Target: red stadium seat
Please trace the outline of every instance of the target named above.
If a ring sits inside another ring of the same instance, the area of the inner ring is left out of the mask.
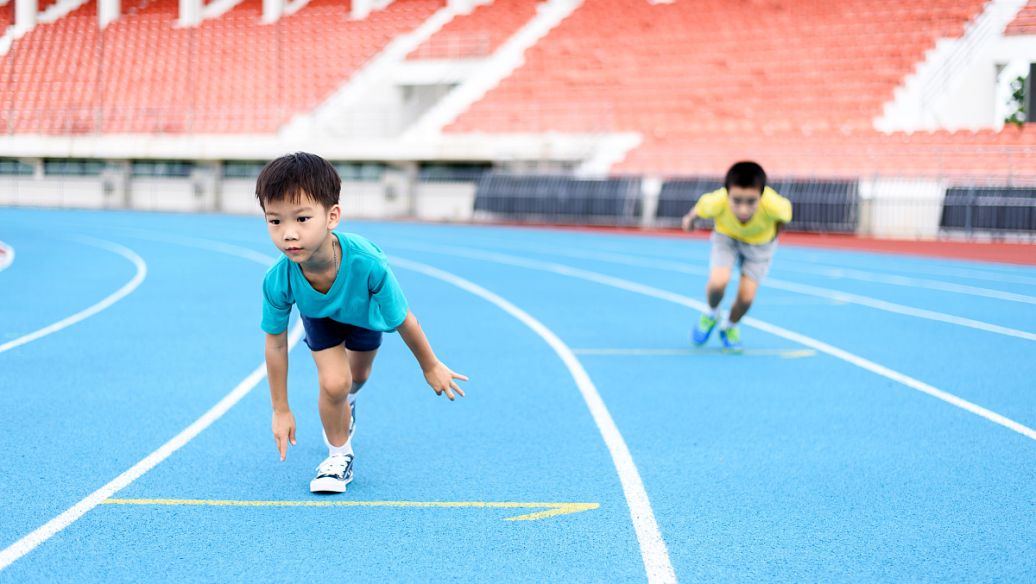
[[[262,0],[246,0],[224,15],[194,28],[176,28],[178,0],[138,0],[123,3],[123,16],[101,32],[97,27],[97,2],[91,1],[55,23],[41,25],[14,44],[8,54],[0,58],[0,75],[5,81],[0,90],[5,109],[10,103],[26,108],[25,114],[7,120],[6,133],[80,134],[93,133],[273,133],[294,115],[314,109],[396,36],[414,29],[444,4],[443,0],[400,0],[360,21],[349,18],[348,4],[335,0],[313,0],[305,8],[273,25],[260,25]]]
[[[1030,0],[1011,23],[1006,27],[1005,35],[1031,35],[1036,34],[1036,0]]]
[[[470,14],[456,17],[409,55],[409,59],[437,59],[485,57],[493,53],[496,49],[522,26],[535,16],[537,2],[534,0],[497,0],[491,3],[478,6]]]

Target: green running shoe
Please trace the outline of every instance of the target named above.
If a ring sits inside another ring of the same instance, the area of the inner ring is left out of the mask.
[[[699,346],[704,344],[708,339],[717,324],[718,320],[705,313],[702,313],[698,323],[692,333],[692,340],[694,344]]]
[[[720,338],[723,344],[726,349],[738,351],[743,348],[739,327],[735,325],[729,328],[720,330],[719,333]]]

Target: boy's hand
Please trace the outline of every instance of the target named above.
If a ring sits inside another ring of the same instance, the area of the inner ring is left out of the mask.
[[[454,372],[441,362],[437,361],[435,365],[429,369],[424,371],[425,379],[438,396],[445,392],[447,396],[451,401],[455,400],[454,391],[462,397],[465,396],[464,391],[458,386],[454,380],[468,381],[468,377]]]
[[[296,423],[292,412],[289,410],[285,411],[273,411],[272,428],[276,444],[280,454],[280,461],[285,461],[289,442],[292,446],[296,444]]]
[[[684,231],[689,231],[693,229],[695,217],[693,213],[689,213],[682,217],[681,226]]]

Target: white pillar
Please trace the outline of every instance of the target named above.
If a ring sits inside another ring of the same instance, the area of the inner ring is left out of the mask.
[[[473,0],[448,0],[447,6],[459,14],[469,14],[474,9],[475,1]]]
[[[98,0],[98,9],[99,25],[102,30],[109,24],[117,20],[120,16],[121,10],[120,0]]]
[[[1023,101],[1025,104],[1026,122],[1030,124],[1036,122],[1036,63],[1030,63],[1030,71],[1025,83],[1023,97]]]
[[[191,27],[196,26],[201,22],[202,0],[179,0],[179,26],[184,27]]]
[[[38,7],[37,0],[16,0],[15,11],[15,23],[16,29],[21,33],[25,33],[33,29],[36,25],[38,13]]]
[[[285,0],[263,0],[263,11],[262,22],[268,24],[278,21],[284,13],[285,4]]]
[[[353,19],[360,20],[364,19],[374,8],[374,4],[373,0],[352,0],[351,5],[351,16]]]

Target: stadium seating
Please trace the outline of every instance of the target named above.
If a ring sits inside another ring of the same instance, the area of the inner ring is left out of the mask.
[[[1005,35],[1029,35],[1036,34],[1036,0],[1030,0],[1011,23],[1008,26],[1005,31]]]
[[[1019,131],[881,136],[872,124],[903,78],[914,69],[938,38],[961,36],[967,21],[981,11],[983,0],[938,0],[918,4],[889,0],[846,0],[841,2],[758,0],[731,2],[689,0],[655,5],[639,0],[590,0],[526,53],[526,63],[446,129],[453,133],[600,132],[640,132],[645,142],[614,170],[622,172],[713,173],[738,158],[755,157],[778,173],[839,176],[871,171],[963,173],[1020,171],[1034,161],[1013,159],[1003,151],[1019,144],[1033,145],[1035,135]]]
[[[444,4],[441,0],[396,0],[386,9],[359,21],[350,19],[348,4],[337,0],[313,0],[303,10],[272,25],[260,25],[262,0],[246,0],[224,15],[194,28],[177,28],[177,0],[139,0],[123,3],[123,16],[102,32],[97,29],[97,4],[93,0],[53,24],[40,26],[20,40],[0,62],[0,73],[6,81],[0,92],[0,102],[8,113],[0,130],[6,133],[74,134],[95,133],[273,133],[294,115],[312,110],[395,37],[416,27]]]
[[[6,3],[7,4],[0,5],[0,34],[4,33],[8,27],[14,24],[15,16],[15,2],[11,0]]]
[[[612,169],[617,173],[714,174],[735,159],[756,158],[772,173],[790,176],[857,177],[865,173],[1036,176],[1036,133],[1012,126],[1000,132],[943,132],[883,135],[872,128],[899,83],[917,66],[939,38],[959,36],[985,0],[932,0],[920,3],[897,0],[684,0],[657,5],[644,0],[588,0],[525,54],[525,63],[447,127],[447,133],[639,133],[644,141]],[[0,57],[0,132],[11,134],[271,134],[298,115],[317,107],[396,36],[414,29],[445,4],[445,0],[400,0],[360,21],[349,19],[348,2],[316,0],[272,26],[259,24],[263,0],[245,0],[224,15],[193,28],[177,27],[177,0],[124,0],[122,17],[103,31],[97,30],[97,0],[92,0],[53,24],[41,24]],[[485,56],[536,15],[537,0],[496,0],[455,19],[409,56],[413,59]],[[1034,2],[1009,27],[1018,34],[1032,29]],[[0,8],[0,21],[13,18],[13,0]]]
[[[456,17],[408,56],[411,60],[424,59],[477,58],[490,55],[511,35],[535,15],[535,2],[522,0],[498,0],[491,3],[477,6],[470,15]]]

